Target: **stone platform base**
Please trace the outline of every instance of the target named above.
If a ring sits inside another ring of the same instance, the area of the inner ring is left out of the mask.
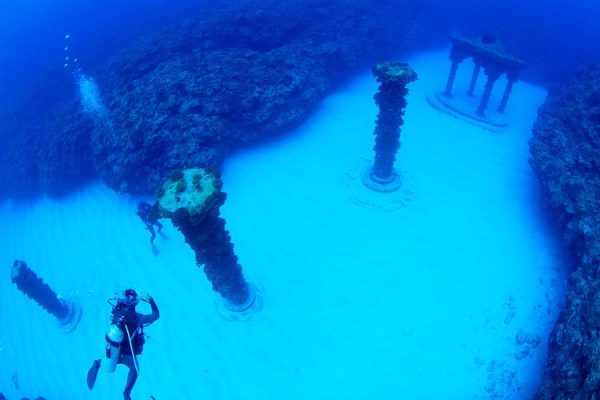
[[[447,114],[493,132],[502,132],[508,125],[504,115],[492,109],[487,110],[485,116],[478,115],[476,111],[479,99],[470,97],[466,95],[460,95],[449,98],[440,92],[426,94],[426,99],[431,106]]]
[[[249,295],[246,303],[239,305],[234,305],[228,302],[221,297],[215,300],[215,306],[218,313],[225,319],[229,321],[247,322],[252,319],[253,316],[263,308],[263,291],[255,285],[249,283]]]
[[[343,186],[347,196],[351,201],[359,206],[378,209],[389,212],[407,207],[409,203],[415,196],[414,183],[410,176],[405,176],[401,177],[398,173],[398,180],[392,183],[399,185],[390,191],[390,187],[384,184],[384,187],[372,188],[373,181],[369,180],[370,184],[367,186],[364,181],[364,176],[370,171],[373,161],[366,158],[360,158],[350,164],[341,178]]]

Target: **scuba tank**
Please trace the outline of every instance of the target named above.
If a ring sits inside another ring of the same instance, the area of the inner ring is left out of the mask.
[[[124,337],[123,330],[116,325],[115,324],[111,324],[108,329],[105,338],[108,344],[106,351],[106,357],[108,358],[108,362],[106,364],[106,371],[109,373],[113,373],[116,368],[120,353],[120,346],[122,341]]]
[[[120,299],[109,299],[109,303],[113,307],[111,315],[111,324],[108,329],[105,338],[107,342],[106,355],[108,359],[106,363],[106,371],[110,373],[114,372],[119,359],[121,343],[123,342],[125,334],[124,333],[125,319],[130,312],[135,312],[135,305],[132,305]],[[116,304],[112,303],[116,301]]]

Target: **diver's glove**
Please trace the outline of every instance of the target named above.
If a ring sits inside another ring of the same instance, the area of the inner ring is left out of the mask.
[[[158,308],[156,303],[151,295],[147,294],[145,294],[142,299],[144,301],[148,302],[150,305],[153,311],[154,312],[158,313]]]
[[[160,315],[159,310],[156,304],[156,303],[152,297],[149,298],[149,303],[151,307],[153,315],[154,315],[156,319],[158,319]]]

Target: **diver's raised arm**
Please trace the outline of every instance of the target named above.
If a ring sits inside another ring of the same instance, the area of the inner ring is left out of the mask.
[[[150,304],[152,310],[152,314],[145,314],[140,316],[140,324],[144,325],[148,325],[154,322],[159,318],[160,314],[159,315],[159,310],[156,303],[153,298],[149,295],[145,295],[142,299],[144,301]]]

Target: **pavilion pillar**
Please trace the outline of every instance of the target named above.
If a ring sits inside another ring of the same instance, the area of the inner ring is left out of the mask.
[[[450,70],[445,89],[443,93],[446,97],[452,97],[452,90],[459,64],[464,60],[465,56],[461,52],[456,49],[456,46],[453,46],[450,56],[451,66]]]
[[[518,77],[517,74],[513,73],[509,73],[507,77],[507,83],[501,100],[500,104],[498,108],[498,112],[502,113],[505,111],[506,105],[511,93],[513,85],[517,81]]]
[[[500,75],[500,71],[494,67],[484,68],[487,79],[480,103],[476,112],[479,116],[484,117],[486,108],[487,108],[494,84]]]
[[[479,73],[481,68],[481,65],[475,59],[474,63],[475,62],[467,94],[469,96],[473,97],[474,91],[478,78]]]

